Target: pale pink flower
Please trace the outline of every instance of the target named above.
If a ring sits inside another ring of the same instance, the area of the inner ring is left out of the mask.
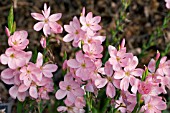
[[[100,53],[103,51],[103,47],[100,42],[95,42],[97,43],[88,44],[84,44],[83,47],[83,51],[85,52],[85,56],[86,56],[92,59],[101,58],[104,56]]]
[[[44,48],[46,48],[46,38],[44,37],[42,37],[40,41],[41,46]]]
[[[10,85],[15,84],[16,85],[20,85],[21,81],[20,82],[19,76],[21,72],[18,70],[16,70],[8,68],[6,69],[1,72],[1,76],[0,76],[2,81],[5,83]]]
[[[28,63],[29,59],[30,60],[32,53],[30,52],[25,52],[20,50],[16,50],[12,48],[8,48],[5,52],[5,54],[2,54],[0,58],[1,58],[1,63],[4,64],[8,64],[8,66],[12,69],[18,69],[16,68],[21,67]]]
[[[138,64],[138,59],[135,55],[133,58],[134,59],[131,59],[128,65],[129,66],[124,67],[124,70],[116,71],[114,75],[114,78],[117,79],[122,79],[120,83],[120,89],[126,91],[127,91],[127,90],[129,86],[130,80],[135,77],[141,77],[143,73],[143,70],[139,68],[136,68],[136,67]],[[135,80],[134,78],[133,80]]]
[[[127,91],[126,92],[122,91],[121,94],[123,100],[125,105],[126,105],[126,111],[127,113],[131,113],[135,107],[137,103],[136,99],[137,101],[136,96],[136,94],[132,94]]]
[[[18,100],[23,102],[24,101],[28,94],[28,92],[21,92],[23,93],[19,92],[18,91],[18,86],[15,85],[13,86],[9,89],[9,93],[11,97],[15,99],[18,98]]]
[[[40,81],[42,80],[43,75],[48,78],[54,77],[53,76],[52,72],[55,72],[57,70],[58,66],[54,64],[47,64],[43,65],[43,56],[39,51],[36,62],[36,67],[38,67],[38,69],[34,71],[36,71],[36,72],[40,74],[36,74],[37,79]]]
[[[83,53],[81,52],[83,51],[80,51],[76,53],[76,59],[71,59],[67,61],[67,64],[69,67],[77,69],[76,72],[76,76],[80,77],[82,80],[87,80],[91,78],[89,76],[91,72],[95,70],[95,66],[93,62],[92,62],[90,58],[85,57]]]
[[[166,61],[167,57],[165,56],[161,58],[159,66],[156,72],[161,75],[163,76],[166,75],[170,76],[170,60]]]
[[[129,59],[132,59],[133,57],[132,53],[126,53],[126,48],[123,48],[118,51],[117,50],[116,48],[110,45],[109,44],[108,50],[111,57],[110,59],[109,57],[109,61],[113,66],[113,70],[118,71],[123,67],[127,66],[129,62]]]
[[[27,31],[22,30],[20,31],[15,31],[13,35],[12,35],[8,38],[8,42],[9,46],[13,46],[11,47],[18,50],[22,50],[26,48],[29,43],[29,40],[27,38],[28,34]]]
[[[55,21],[57,21],[61,18],[62,14],[60,13],[52,14],[50,17],[50,6],[48,9],[47,6],[48,5],[44,4],[44,10],[42,11],[43,15],[39,13],[31,13],[31,16],[35,19],[41,21],[37,23],[34,25],[34,30],[39,31],[43,28],[43,31],[45,35],[46,36],[50,35],[52,33],[61,33],[63,30],[62,26]]]
[[[142,106],[141,111],[141,112],[148,113],[161,113],[161,111],[166,109],[167,107],[166,103],[163,101],[161,97],[155,96],[149,99],[150,100],[145,101],[145,105]]]
[[[35,64],[31,63],[27,64],[29,65],[23,67],[20,69],[21,73],[20,76],[20,80],[23,80],[24,85],[28,87],[30,87],[32,82],[32,80],[36,81],[35,74],[38,74],[34,72],[36,71],[34,71],[36,68]]]
[[[105,74],[103,75],[106,75],[105,78],[100,77],[95,80],[95,84],[97,88],[103,88],[107,83],[106,90],[106,95],[110,97],[111,98],[113,98],[115,96],[116,92],[115,87],[119,88],[120,81],[119,80],[115,80],[113,76],[113,72],[112,65],[108,62],[105,63],[104,72]]]
[[[165,0],[166,4],[166,6],[169,10],[170,8],[170,0]]]
[[[80,86],[79,84],[74,81],[73,82],[72,74],[71,76],[69,72],[66,76],[65,74],[64,81],[61,81],[59,84],[60,89],[57,91],[55,95],[58,100],[59,98],[59,100],[63,98],[67,95],[67,98],[66,99],[72,103],[74,103],[76,99],[76,97],[82,97],[84,95],[84,91],[83,90]]]
[[[79,21],[76,16],[75,18],[74,16],[73,21],[71,21],[69,25],[64,25],[64,29],[70,34],[66,34],[68,35],[64,36],[63,41],[68,42],[72,41],[73,40],[75,41],[72,43],[77,43],[83,38],[85,33],[84,32],[81,28]]]
[[[99,16],[97,16],[93,17],[93,13],[91,12],[89,12],[86,17],[83,15],[80,17],[80,21],[83,26],[82,27],[83,30],[88,32],[86,33],[91,36],[94,36],[95,32],[101,29],[101,25],[100,27],[99,22],[101,21],[101,17]]]

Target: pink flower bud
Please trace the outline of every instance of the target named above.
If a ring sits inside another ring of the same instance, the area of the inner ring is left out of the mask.
[[[42,37],[40,41],[41,46],[44,48],[46,48],[46,41],[45,37]]]
[[[123,39],[121,43],[120,48],[123,48],[125,45],[125,39]]]
[[[8,28],[8,27],[5,26],[5,31],[7,36],[9,37],[10,36],[10,32]]]
[[[157,61],[160,57],[160,53],[157,49],[156,60]]]

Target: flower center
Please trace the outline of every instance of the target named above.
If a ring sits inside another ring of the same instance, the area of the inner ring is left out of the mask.
[[[125,75],[128,76],[130,75],[130,72],[125,72]]]
[[[69,91],[71,90],[71,88],[69,84],[66,89]]]
[[[87,64],[83,63],[80,65],[84,68],[87,66],[85,65]]]
[[[120,61],[120,58],[118,57],[115,58],[117,59],[115,60]]]
[[[107,77],[108,81],[111,82],[112,82],[112,78],[111,77]]]
[[[79,32],[80,31],[76,30],[75,34],[79,34]]]
[[[15,58],[15,55],[13,54],[10,55],[11,58]]]
[[[16,45],[17,45],[17,41],[14,41],[13,44]]]
[[[45,19],[44,22],[47,23],[48,21],[48,19]]]
[[[87,23],[86,25],[89,27],[91,25]]]

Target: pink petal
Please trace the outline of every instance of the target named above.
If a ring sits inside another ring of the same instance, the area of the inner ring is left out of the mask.
[[[84,56],[82,52],[83,51],[78,51],[76,54],[76,60],[79,62],[83,62],[84,60]]]
[[[98,78],[100,79],[96,79],[95,82],[95,86],[98,88],[102,88],[107,84],[108,80],[105,78]]]
[[[80,22],[82,25],[86,25],[86,18],[83,16],[80,17]]]
[[[30,96],[36,99],[38,98],[38,94],[36,86],[31,86],[29,90],[29,92]]]
[[[109,82],[106,88],[106,95],[110,97],[111,98],[113,98],[115,96],[116,92],[115,93],[115,88],[112,83]]]
[[[59,89],[56,93],[55,95],[56,99],[60,100],[61,99],[65,97],[67,93],[66,91]]]
[[[4,54],[3,53],[0,57],[0,60],[2,64],[7,64],[8,62],[8,57]]]
[[[18,68],[16,65],[16,64],[15,60],[10,58],[8,61],[8,64],[9,68],[14,69]]]
[[[57,109],[58,112],[66,112],[67,111],[67,107],[63,106],[59,106]]]
[[[127,91],[129,86],[129,78],[128,77],[124,77],[121,81],[120,84],[120,88],[125,91]]]
[[[96,17],[92,18],[91,23],[93,24],[97,24],[101,21],[101,17],[99,16],[94,16]]]
[[[49,21],[55,22],[59,20],[61,18],[62,14],[60,13],[55,13],[57,14],[53,14],[49,17]]]
[[[48,78],[52,78],[53,76],[53,74],[49,71],[43,71],[44,76]]]
[[[43,56],[39,51],[36,62],[36,67],[41,67],[43,63]]]
[[[51,34],[51,30],[48,24],[45,24],[43,28],[43,31],[45,35],[46,36],[50,34]]]
[[[27,92],[23,92],[23,93],[18,92],[18,93],[17,97],[19,101],[23,102],[25,99],[27,95]]]
[[[64,27],[65,31],[66,31],[71,34],[72,33],[74,33],[74,28],[73,30],[72,26],[68,25],[64,25]]]
[[[12,98],[16,99],[18,92],[18,87],[16,86],[14,86],[9,89],[9,93]]]
[[[89,27],[94,31],[97,31],[101,29],[101,26],[99,25],[94,25],[92,26]]]
[[[86,17],[86,22],[88,22],[92,19],[93,15],[92,12],[89,12]]]
[[[67,82],[65,82],[61,81],[59,84],[60,89],[65,90],[66,90],[67,86],[68,86]]]
[[[1,78],[2,81],[6,84],[10,85],[14,84],[14,79],[13,78],[9,79],[5,79]]]
[[[65,42],[69,42],[73,40],[74,39],[73,35],[69,34],[68,34],[64,36],[63,41]]]
[[[58,68],[58,66],[54,64],[45,64],[47,65],[43,66],[43,71],[55,72]]]
[[[78,88],[72,91],[72,92],[75,96],[80,97],[84,95],[84,90],[80,88]]]
[[[36,13],[31,13],[31,15],[34,19],[39,20],[44,20],[44,16],[42,14]]]
[[[79,61],[78,63],[77,60],[73,59],[71,59],[67,61],[67,65],[72,68],[76,68],[80,67]]]
[[[118,71],[114,73],[114,78],[117,79],[123,79],[121,78],[125,77],[125,73],[122,71]]]
[[[68,100],[73,103],[75,102],[76,97],[72,92],[68,92],[67,97]]]
[[[33,28],[34,28],[35,31],[40,31],[43,27],[45,23],[43,22],[39,22],[35,24]]]
[[[153,59],[151,59],[148,65],[148,67],[149,71],[153,73],[154,72],[155,72],[156,65],[156,61]]]
[[[14,73],[13,75],[14,72],[15,71],[9,68],[6,69],[1,72],[1,77],[4,79],[10,79],[14,77]]]
[[[139,77],[137,76],[141,77],[144,71],[143,69],[137,68],[138,69],[134,69],[131,73],[133,75],[137,77]]]
[[[23,84],[21,84],[18,89],[18,92],[24,92],[28,90],[29,88],[29,87]]]

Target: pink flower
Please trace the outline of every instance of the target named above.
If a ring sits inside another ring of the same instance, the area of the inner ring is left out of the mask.
[[[42,11],[43,15],[38,13],[31,13],[31,16],[35,19],[41,21],[37,23],[34,25],[34,30],[39,31],[43,28],[43,31],[45,35],[46,36],[50,35],[52,33],[61,33],[63,29],[60,24],[56,23],[56,21],[57,21],[61,18],[62,14],[60,13],[52,14],[50,17],[50,6],[47,10],[47,6],[48,5],[44,4],[44,10]]]
[[[83,51],[85,52],[85,56],[86,56],[92,59],[101,58],[102,58],[103,55],[100,53],[103,51],[103,47],[100,42],[100,41],[95,42],[97,43],[88,44],[84,44],[83,47]]]
[[[88,32],[86,33],[91,36],[94,36],[95,32],[101,29],[101,25],[100,27],[99,22],[101,21],[101,17],[99,16],[95,16],[94,18],[92,12],[89,12],[86,17],[83,15],[80,17],[80,21],[83,26],[82,27],[83,30]]]
[[[67,61],[67,64],[69,67],[77,69],[76,72],[76,76],[80,77],[82,80],[87,80],[91,78],[89,76],[91,72],[95,70],[95,66],[93,62],[92,62],[90,58],[85,57],[82,52],[83,51],[80,51],[76,53],[76,59],[71,59]]]
[[[166,4],[166,6],[169,10],[170,8],[170,0],[165,0]]]
[[[157,69],[157,73],[163,76],[166,75],[168,75],[169,77],[170,73],[170,60],[166,61],[167,57],[165,56],[163,57],[162,57],[160,61],[159,68]]]
[[[113,70],[118,71],[122,68],[120,67],[124,67],[128,65],[129,61],[129,59],[132,59],[133,57],[134,56],[130,53],[126,53],[126,48],[121,48],[118,52],[116,48],[110,45],[109,44],[108,50],[111,57],[110,59],[109,57],[109,61],[113,66]]]
[[[148,113],[161,113],[161,111],[166,109],[167,107],[165,102],[161,100],[163,99],[162,98],[157,96],[155,96],[151,98],[147,101],[145,101],[145,105],[143,107],[142,105],[141,112]]]
[[[23,102],[27,96],[28,94],[28,92],[21,92],[23,93],[19,92],[18,91],[18,86],[15,85],[9,89],[9,93],[11,97],[15,99],[18,98],[18,100]]]
[[[60,89],[56,92],[56,95],[55,95],[58,100],[59,98],[59,100],[63,98],[67,95],[67,98],[66,98],[69,102],[74,103],[76,99],[76,97],[81,97],[85,94],[84,93],[83,89],[81,89],[80,85],[74,81],[73,82],[72,74],[71,76],[69,72],[66,76],[65,74],[64,81],[61,81],[59,84]]]
[[[35,71],[36,67],[35,64],[31,63],[28,64],[28,65],[21,68],[20,70],[21,72],[20,76],[20,80],[23,80],[24,85],[28,87],[29,88],[31,86],[32,80],[36,81],[34,69]]]
[[[5,53],[6,54],[2,54],[0,58],[1,58],[1,63],[4,64],[8,64],[8,66],[12,69],[18,69],[16,68],[21,67],[28,63],[29,59],[30,60],[32,53],[30,52],[25,52],[20,50],[16,50],[12,48],[8,48]]]
[[[112,65],[108,62],[105,63],[104,72],[105,74],[103,75],[108,75],[104,78],[102,78],[100,77],[95,80],[95,84],[97,88],[101,88],[105,86],[107,83],[106,91],[106,95],[110,97],[111,98],[113,98],[114,97],[116,93],[115,86],[118,87],[119,87],[119,80],[115,80],[113,76],[113,72]]]
[[[44,48],[46,48],[46,38],[44,37],[42,37],[40,41],[41,46]]]
[[[74,16],[73,21],[70,22],[70,25],[64,25],[64,29],[70,34],[67,34],[63,39],[63,41],[68,42],[72,41],[73,39],[74,41],[74,43],[78,43],[81,39],[82,38],[84,37],[84,31],[81,29],[79,21],[76,16],[75,18]]]
[[[21,50],[25,49],[28,44],[29,44],[29,40],[27,38],[28,34],[27,31],[21,30],[23,31],[18,31],[14,32],[14,34],[9,37],[8,42],[9,46],[12,46],[14,49]]]
[[[127,91],[127,90],[129,86],[130,81],[131,79],[134,80],[136,79],[133,79],[135,75],[137,77],[141,77],[143,73],[143,70],[139,68],[136,68],[136,67],[138,64],[138,60],[136,56],[134,56],[133,59],[131,59],[128,65],[128,67],[127,65],[124,69],[124,72],[123,70],[117,71],[115,72],[114,77],[116,79],[122,79],[120,83],[120,89],[126,91]]]
[[[1,80],[5,83],[10,85],[15,84],[16,85],[20,85],[21,81],[20,82],[19,76],[21,72],[18,70],[16,70],[8,68],[4,70],[1,72]]]
[[[47,64],[43,65],[43,56],[39,51],[36,62],[36,67],[40,68],[36,70],[35,71],[40,74],[36,74],[37,79],[40,81],[42,80],[43,75],[48,78],[54,77],[53,76],[52,72],[55,72],[57,69],[58,68],[57,65],[53,64]]]

